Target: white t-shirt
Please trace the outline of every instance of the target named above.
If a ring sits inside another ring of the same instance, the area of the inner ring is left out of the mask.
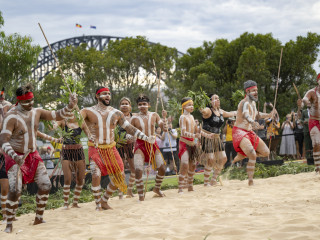
[[[164,132],[165,136],[163,142],[163,152],[170,152],[171,150],[170,146],[169,137],[170,137],[171,144],[172,150],[173,151],[177,151],[177,147],[176,149],[177,144],[176,139],[167,132]],[[171,130],[172,134],[173,135],[177,137],[177,130],[175,129],[173,129]]]

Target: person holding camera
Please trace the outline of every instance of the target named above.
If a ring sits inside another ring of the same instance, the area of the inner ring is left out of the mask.
[[[227,167],[231,166],[231,164],[232,160],[236,157],[237,154],[233,146],[232,137],[232,129],[234,125],[235,119],[234,117],[230,117],[227,121],[223,130],[223,132],[226,136],[225,150],[227,158],[227,162],[225,163],[225,167]],[[231,159],[230,155],[232,154],[232,159]]]
[[[291,155],[292,157],[293,158],[296,153],[296,149],[294,133],[293,131],[294,127],[293,122],[292,120],[294,116],[294,112],[290,112],[292,113],[286,115],[286,119],[283,123],[281,127],[282,131],[282,137],[281,142],[279,155],[284,155],[285,157],[286,158]]]
[[[172,123],[168,123],[168,132],[163,132],[163,156],[166,163],[168,167],[167,168],[166,172],[176,174],[172,172],[174,171],[174,165],[173,161],[175,161],[177,149],[177,144],[176,140],[178,136],[177,130],[176,129],[172,129]]]

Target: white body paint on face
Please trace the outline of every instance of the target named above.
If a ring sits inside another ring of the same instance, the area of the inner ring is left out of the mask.
[[[20,105],[25,106],[31,105],[35,102],[33,101],[28,102],[30,103],[19,103]]]

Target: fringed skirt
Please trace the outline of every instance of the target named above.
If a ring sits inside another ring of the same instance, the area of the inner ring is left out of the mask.
[[[222,169],[223,167],[221,156],[219,153],[220,152],[224,151],[224,147],[221,139],[219,134],[215,134],[213,139],[210,139],[202,136],[201,141],[202,149],[203,153],[203,157],[201,157],[201,162],[203,165],[207,165],[209,159],[213,160],[213,167],[216,169]],[[203,129],[201,130],[208,134],[213,134]]]
[[[108,145],[107,144],[95,146],[92,142],[88,142],[89,149],[88,153],[89,159],[94,161],[100,169],[102,176],[109,175],[116,186],[124,193],[126,194],[127,188],[123,172],[124,170],[123,162],[115,146],[117,144],[114,142]]]
[[[62,159],[65,160],[74,161],[85,160],[85,157],[82,145],[80,144],[72,144],[68,145],[63,145],[62,150]]]
[[[117,147],[117,149],[122,159],[133,159],[134,155],[133,151],[134,145],[134,143],[129,143],[127,144],[120,146],[122,147]]]

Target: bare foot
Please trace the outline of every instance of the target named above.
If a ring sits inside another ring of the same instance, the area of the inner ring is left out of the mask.
[[[69,210],[69,205],[67,204],[65,204],[63,208],[63,210]]]
[[[72,206],[72,208],[80,208],[77,203],[73,203]]]
[[[216,186],[217,185],[217,181],[212,179],[210,182],[211,187],[212,186]]]
[[[33,225],[39,225],[37,224],[47,223],[42,219],[40,219],[36,217],[34,221]]]
[[[139,201],[144,201],[144,197],[145,199],[144,195],[140,195],[142,196],[139,196]]]
[[[253,186],[254,185],[253,180],[249,180],[248,183],[249,186]]]
[[[119,200],[123,200],[123,195],[119,195]]]
[[[157,197],[164,197],[165,196],[161,191],[160,189],[153,189],[153,192],[156,193]]]
[[[12,224],[7,224],[6,228],[5,228],[4,232],[9,233],[13,232],[12,231]]]
[[[194,191],[193,186],[189,186],[188,189],[189,193],[191,191]]]
[[[96,206],[96,211],[102,211],[104,210],[100,207],[102,206]]]
[[[127,192],[127,196],[125,197],[130,198],[134,197],[134,194],[133,194],[131,189],[128,189]]]
[[[183,189],[182,188],[178,190],[179,195],[180,194],[183,194]]]
[[[107,210],[112,209],[108,204],[108,203],[102,200],[101,201],[101,207],[103,210]]]

